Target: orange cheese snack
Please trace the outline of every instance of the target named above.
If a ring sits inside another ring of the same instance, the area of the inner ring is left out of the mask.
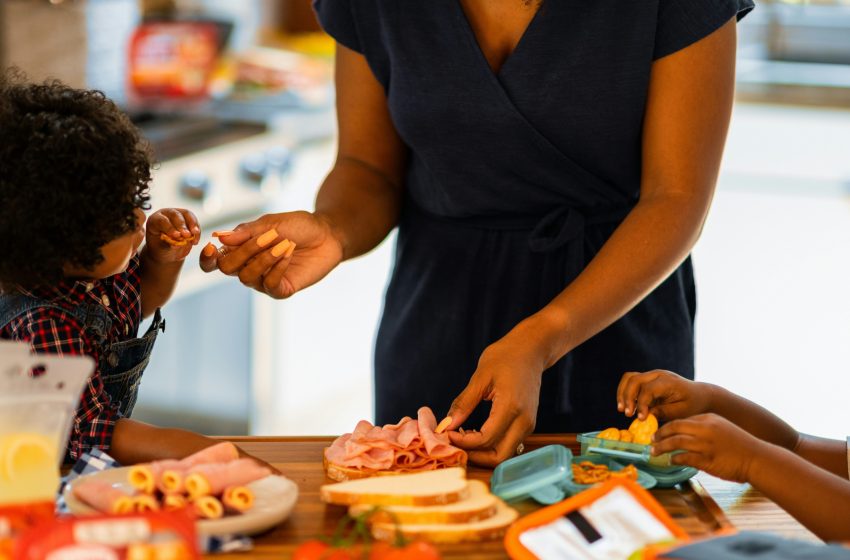
[[[186,239],[176,240],[170,236],[164,233],[160,234],[160,239],[165,242],[172,246],[178,247],[187,245],[199,239],[198,235],[194,234],[191,238]]]
[[[224,513],[224,508],[221,502],[216,498],[212,496],[202,496],[193,501],[194,512],[200,517],[206,519],[217,519],[222,517]]]
[[[255,499],[254,494],[250,489],[244,486],[232,486],[225,489],[222,495],[222,502],[227,509],[241,513],[251,509]]]

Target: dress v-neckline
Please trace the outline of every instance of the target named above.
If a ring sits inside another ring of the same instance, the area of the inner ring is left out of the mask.
[[[467,37],[477,52],[477,57],[491,75],[497,79],[501,78],[505,71],[513,59],[515,59],[522,49],[524,44],[528,42],[528,37],[533,31],[539,19],[541,19],[541,13],[544,9],[545,0],[540,2],[536,8],[536,10],[513,49],[502,62],[498,69],[494,69],[483,50],[476,34],[473,26],[460,0],[451,0],[458,12]]]

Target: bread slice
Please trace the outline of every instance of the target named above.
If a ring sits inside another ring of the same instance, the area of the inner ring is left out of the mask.
[[[497,510],[495,515],[483,520],[469,523],[447,524],[398,524],[381,522],[371,524],[371,531],[374,538],[385,541],[392,541],[400,530],[403,536],[410,539],[420,539],[440,544],[453,544],[467,542],[476,542],[500,538],[504,535],[507,529],[518,517],[518,512],[497,498]]]
[[[454,467],[419,473],[366,478],[362,479],[323,485],[320,489],[321,499],[327,503],[342,505],[351,505],[362,504],[376,506],[402,505],[407,506],[426,506],[453,503],[465,499],[470,495],[463,468]]]
[[[479,480],[469,480],[467,483],[469,491],[469,498],[450,504],[430,506],[388,506],[380,508],[370,516],[370,521],[374,523],[398,523],[415,525],[424,524],[449,524],[475,522],[489,518],[496,514],[498,498],[491,494],[487,485]],[[352,505],[348,511],[353,518],[373,510],[374,505]]]

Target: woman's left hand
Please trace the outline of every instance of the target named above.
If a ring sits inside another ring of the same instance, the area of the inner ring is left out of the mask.
[[[530,342],[536,336],[529,336],[527,329],[531,327],[521,323],[503,338],[487,347],[480,357],[478,366],[465,389],[453,402],[449,414],[452,420],[448,430],[457,430],[482,400],[492,401],[491,413],[479,432],[463,432],[451,431],[449,435],[453,444],[469,451],[469,461],[479,465],[493,467],[516,454],[518,446],[535,428],[542,374],[546,364]]]
[[[149,257],[158,263],[171,263],[183,261],[194,246],[198,244],[201,231],[196,216],[190,210],[173,208],[167,208],[156,211],[148,218],[146,228],[146,251]]]

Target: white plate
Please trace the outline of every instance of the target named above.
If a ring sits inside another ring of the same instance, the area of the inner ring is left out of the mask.
[[[237,534],[250,535],[262,532],[275,526],[287,519],[295,505],[298,494],[298,487],[294,482],[282,476],[271,475],[246,485],[255,493],[255,501],[251,510],[241,514],[230,514],[218,519],[197,520],[196,526],[198,533],[206,535],[220,535]],[[95,480],[105,482],[129,494],[134,492],[127,480],[128,467],[121,467],[90,474],[77,478],[66,487],[63,494],[70,511],[76,515],[89,515],[100,513],[74,496],[73,488],[82,481]]]

